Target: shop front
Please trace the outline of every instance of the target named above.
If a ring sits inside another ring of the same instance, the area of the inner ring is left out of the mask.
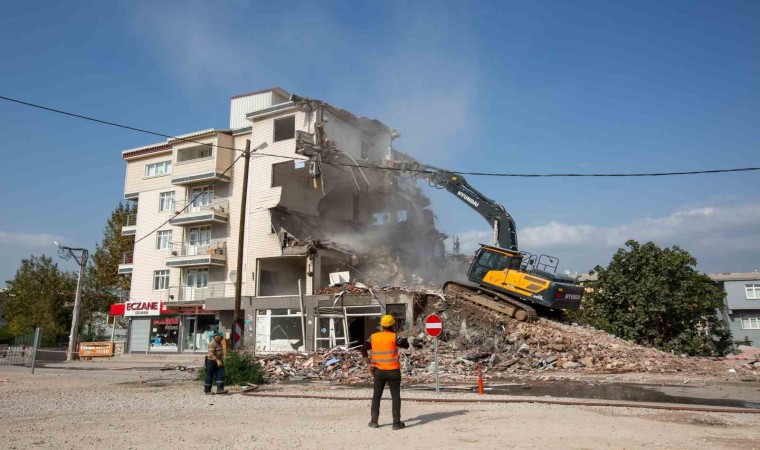
[[[146,306],[143,302],[133,302],[143,304],[138,306],[129,303],[111,305],[111,315],[124,315],[129,321],[128,331],[129,353],[153,353],[206,352],[209,344],[212,339],[212,333],[220,329],[219,312],[206,310],[201,306],[178,306],[167,303],[155,302]]]

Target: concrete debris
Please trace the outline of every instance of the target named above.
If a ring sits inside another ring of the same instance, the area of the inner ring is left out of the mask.
[[[731,372],[760,379],[759,362],[742,360],[740,364],[732,366],[732,360],[713,360],[709,358],[683,358],[654,349],[634,344],[583,324],[569,324],[543,318],[532,324],[512,320],[468,302],[447,298],[434,291],[414,291],[396,286],[386,286],[372,291],[400,289],[416,294],[414,327],[398,333],[409,340],[410,349],[402,352],[401,363],[407,381],[428,383],[434,379],[432,339],[424,333],[424,317],[433,312],[439,314],[445,324],[439,343],[440,378],[444,382],[470,381],[476,376],[478,364],[482,366],[486,379],[503,379],[513,375],[547,371],[581,371],[592,374],[637,372],[656,373],[680,373],[694,375],[705,375]],[[370,383],[369,371],[357,348],[351,349],[336,348],[330,351],[311,353],[294,353],[261,357],[261,361],[268,377],[273,380],[322,380],[349,384]],[[353,284],[326,288],[324,293],[336,293],[341,291],[366,292]]]

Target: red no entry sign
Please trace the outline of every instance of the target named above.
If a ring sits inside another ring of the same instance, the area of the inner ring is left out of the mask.
[[[427,334],[433,337],[436,337],[440,335],[442,331],[442,321],[440,317],[435,314],[431,314],[426,318],[425,323],[425,330]]]

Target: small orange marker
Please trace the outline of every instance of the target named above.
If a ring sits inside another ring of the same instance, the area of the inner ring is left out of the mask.
[[[478,365],[478,393],[479,395],[483,395],[483,382],[481,365]]]

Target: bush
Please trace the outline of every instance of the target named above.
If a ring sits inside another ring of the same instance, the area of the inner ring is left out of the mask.
[[[232,352],[224,358],[225,379],[224,380],[225,386],[241,386],[247,383],[262,384],[265,382],[262,368],[252,354],[245,352]],[[205,364],[199,373],[199,380],[204,380],[206,375]]]

